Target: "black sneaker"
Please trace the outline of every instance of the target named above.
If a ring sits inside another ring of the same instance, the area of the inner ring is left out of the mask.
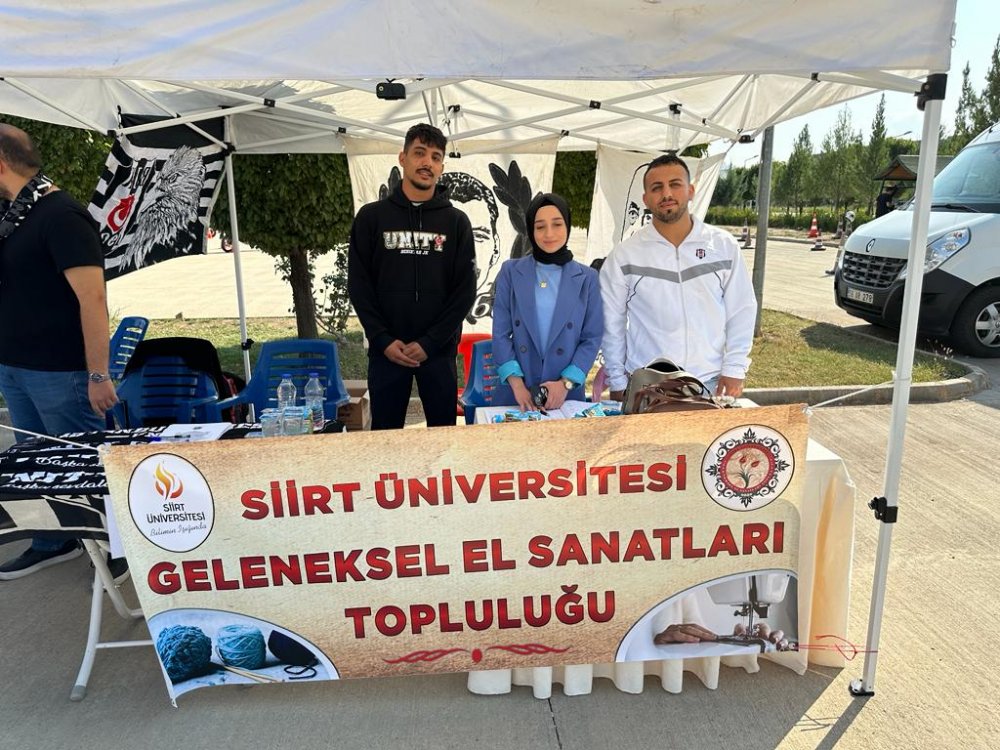
[[[127,561],[124,557],[118,558],[112,558],[109,553],[106,560],[107,564],[115,585],[119,586],[130,578],[130,572]]]
[[[18,557],[0,565],[0,580],[13,580],[26,576],[43,569],[76,558],[83,554],[83,550],[76,540],[70,540],[57,550],[51,551],[39,551],[31,547]]]

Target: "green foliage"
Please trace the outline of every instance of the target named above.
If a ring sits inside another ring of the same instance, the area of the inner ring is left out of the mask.
[[[312,259],[347,242],[353,218],[353,202],[346,156],[341,154],[281,154],[237,156],[233,158],[240,240],[278,258],[277,266],[292,287],[294,308],[300,337],[316,336],[316,308],[312,285]],[[225,234],[229,233],[228,195],[223,191],[212,215],[212,225]]]
[[[574,226],[589,226],[591,208],[596,172],[596,152],[592,151],[557,152],[553,180],[553,192],[563,196],[569,204]]]
[[[814,198],[823,198],[838,213],[849,205],[854,205],[858,198],[860,170],[859,159],[861,148],[861,137],[853,131],[849,109],[845,106],[838,114],[838,119],[832,130],[824,137],[822,151],[819,155],[815,172],[812,192]]]
[[[347,241],[353,217],[353,202],[346,156],[341,154],[237,155],[233,158],[240,240],[276,257],[300,250],[322,254]],[[228,194],[222,190],[213,213],[212,225],[227,235],[229,230]]]
[[[812,182],[812,175],[814,167],[814,158],[808,124],[799,133],[788,161],[779,175],[776,171],[774,182],[775,186],[775,203],[795,207],[800,214],[807,201],[807,191]]]
[[[348,327],[348,320],[352,310],[347,288],[348,245],[340,245],[334,250],[336,254],[333,270],[322,277],[321,281],[322,285],[317,291],[316,307],[318,312],[317,321],[319,327],[339,340],[344,340]]]
[[[42,156],[45,173],[54,180],[57,185],[85,205],[89,203],[111,148],[112,139],[97,132],[4,115],[1,121],[22,129],[29,134]]]
[[[880,188],[879,183],[872,178],[888,164],[888,148],[886,142],[885,111],[885,96],[883,93],[877,107],[872,125],[872,130],[868,143],[863,149],[860,167],[861,171],[859,182],[859,200],[870,211],[874,211],[874,202]]]
[[[713,225],[728,227],[742,227],[745,221],[755,230],[758,215],[756,211],[734,206],[713,206],[707,211],[706,222]],[[770,213],[768,223],[770,228],[791,229],[807,232],[810,228],[813,211],[808,209],[801,214],[789,207],[773,209]],[[829,209],[816,209],[816,213],[819,227],[824,235],[829,235],[836,231],[838,223],[842,217],[842,213],[835,213]],[[858,207],[855,211],[855,220],[853,224],[855,228],[873,218],[871,213]]]
[[[978,99],[978,105],[974,112],[974,123],[978,133],[1000,120],[1000,37],[999,35],[991,55],[989,67],[986,74],[986,83]]]

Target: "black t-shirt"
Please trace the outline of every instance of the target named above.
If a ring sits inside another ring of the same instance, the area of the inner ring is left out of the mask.
[[[83,207],[64,191],[54,191],[40,198],[22,223],[6,240],[0,241],[0,363],[28,369],[52,371],[87,370],[78,300],[63,272],[70,268],[84,266],[103,266],[103,253],[96,223]]]

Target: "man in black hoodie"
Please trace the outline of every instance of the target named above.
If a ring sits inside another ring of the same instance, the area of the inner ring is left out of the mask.
[[[436,186],[442,171],[447,140],[440,130],[425,123],[413,126],[407,133],[399,161],[404,176],[390,196],[362,207],[357,213],[350,236],[348,275],[349,295],[369,342],[368,382],[372,409],[372,429],[403,428],[414,375],[428,426],[455,425],[457,388],[456,356],[462,321],[474,302],[476,285],[475,246],[469,218],[448,200],[447,190]]]

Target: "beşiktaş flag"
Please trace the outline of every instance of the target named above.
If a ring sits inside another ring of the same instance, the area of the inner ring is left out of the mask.
[[[54,539],[83,538],[106,540],[108,536],[105,525],[105,496],[108,492],[106,476],[98,455],[98,446],[102,444],[139,444],[148,442],[166,428],[158,427],[112,432],[75,433],[61,437],[92,448],[72,446],[42,438],[19,442],[0,455],[0,544],[34,536],[36,531],[44,531]]]
[[[88,209],[99,225],[105,257],[105,278],[111,279],[137,269],[171,258],[203,252],[208,219],[218,181],[223,169],[225,155],[222,148],[185,126],[175,126],[116,139]],[[155,119],[123,115],[123,127]],[[210,132],[211,125],[198,123],[198,127]]]

